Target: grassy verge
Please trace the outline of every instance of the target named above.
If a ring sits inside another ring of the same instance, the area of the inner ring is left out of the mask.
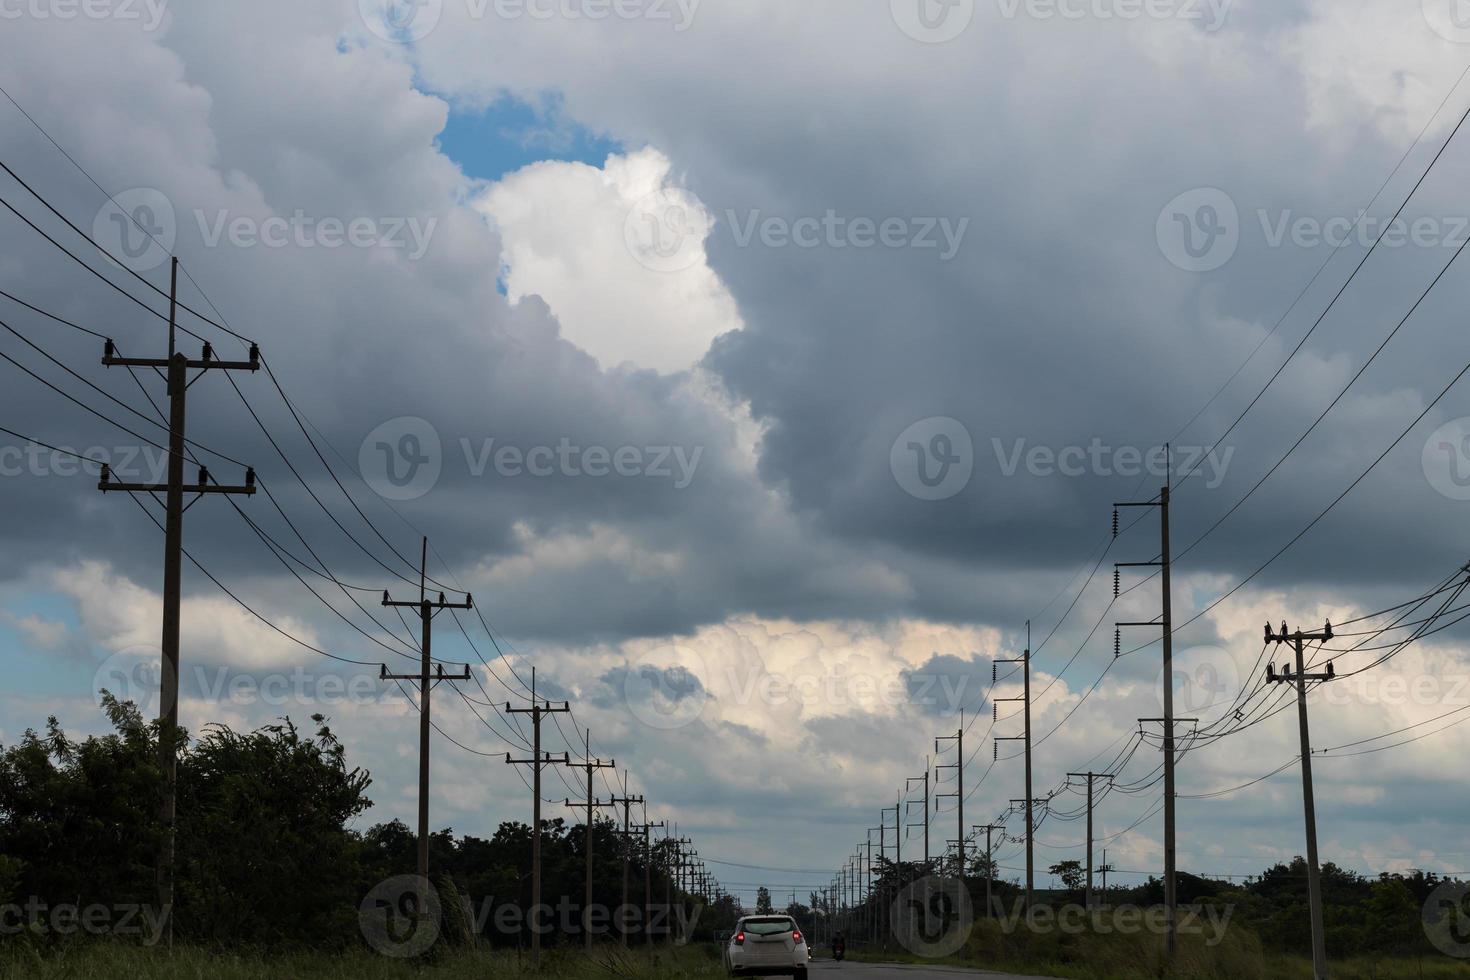
[[[22,946],[0,947],[0,980],[202,980],[295,980],[300,977],[315,980],[491,980],[532,975],[528,958],[513,954],[456,950],[442,951],[425,960],[398,960],[363,951],[334,955],[305,953],[290,955],[224,953],[178,947],[171,954],[164,950],[98,943],[80,943],[64,948],[40,950]],[[711,948],[693,947],[655,953],[625,952],[611,948],[597,951],[591,959],[579,953],[550,952],[537,976],[553,980],[608,980],[615,977],[642,980],[673,980],[725,976]]]
[[[923,959],[914,955],[850,948],[849,959],[868,962],[922,963],[1078,980],[1159,980],[1166,977],[1193,980],[1312,980],[1311,960],[1266,954],[1252,931],[1234,927],[1211,943],[1201,936],[1181,935],[1173,968],[1166,970],[1162,938],[1152,934],[1115,934],[1006,931],[993,921],[977,922],[965,950],[942,960]],[[1445,957],[1336,959],[1330,963],[1333,980],[1470,980],[1470,962]]]

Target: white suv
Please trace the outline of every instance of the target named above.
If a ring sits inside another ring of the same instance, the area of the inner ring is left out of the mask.
[[[787,975],[803,980],[807,979],[807,965],[811,957],[805,940],[795,921],[787,915],[746,916],[739,920],[724,953],[725,966],[730,976],[756,976]]]

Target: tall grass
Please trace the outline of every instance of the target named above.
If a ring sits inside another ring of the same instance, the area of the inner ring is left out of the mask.
[[[161,949],[94,942],[42,949],[18,943],[0,946],[0,980],[255,980],[457,980],[495,980],[532,975],[529,956],[468,950],[442,950],[422,960],[392,959],[365,950],[339,955],[305,953],[290,955],[214,952],[193,948]],[[711,948],[694,947],[650,953],[606,947],[589,958],[579,952],[551,952],[544,957],[543,969],[534,976],[555,980],[669,980],[725,976]]]

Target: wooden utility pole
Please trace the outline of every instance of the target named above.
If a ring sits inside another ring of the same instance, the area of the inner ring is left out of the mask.
[[[622,904],[619,915],[625,915],[629,905],[630,853],[629,841],[632,835],[632,830],[630,810],[632,805],[640,805],[646,802],[643,796],[629,796],[627,789],[627,773],[625,769],[623,783],[623,797],[612,797],[611,802],[623,807],[623,830],[619,833],[623,843]],[[627,924],[624,920],[620,925],[621,943],[625,948],[628,944],[628,935]]]
[[[954,740],[956,749],[956,764],[936,766],[936,771],[951,768],[957,771],[957,785],[956,792],[952,794],[937,794],[935,800],[952,796],[957,800],[957,876],[962,892],[966,889],[964,799],[964,774],[966,761],[964,755],[964,713],[961,709],[958,728],[954,736],[942,736],[935,739],[935,750],[937,755],[942,742]]]
[[[185,484],[184,468],[188,451],[186,437],[186,392],[193,382],[187,377],[190,370],[199,371],[194,380],[211,370],[257,371],[261,365],[258,345],[250,344],[248,361],[222,361],[215,358],[209,343],[204,343],[200,359],[192,360],[176,350],[178,259],[171,259],[168,352],[167,358],[119,358],[112,340],[105,341],[103,366],[143,367],[165,372],[170,405],[167,483],[159,485],[112,483],[109,465],[102,463],[99,490],[164,495],[165,535],[158,760],[163,783],[158,813],[163,832],[155,868],[157,892],[169,946],[172,942],[176,839],[177,753],[181,739],[178,728],[183,538],[183,516],[188,507],[206,494],[252,495],[256,492],[254,469],[247,469],[244,486],[222,486],[211,481],[207,469],[201,465],[196,484]],[[184,494],[197,495],[185,506]]]
[[[1094,830],[1093,816],[1094,808],[1094,779],[1106,779],[1111,783],[1115,777],[1110,774],[1089,772],[1085,773],[1069,773],[1067,778],[1085,778],[1087,786],[1087,832],[1086,865],[1087,870],[1085,900],[1085,907],[1091,909],[1093,905],[1093,852]]]
[[[549,701],[543,705],[536,695],[536,669],[532,667],[531,696],[532,708],[514,708],[507,702],[506,714],[528,714],[532,716],[533,738],[533,753],[531,759],[515,760],[507,753],[506,762],[513,765],[531,765],[533,773],[532,887],[530,917],[533,969],[540,969],[541,931],[539,917],[541,910],[541,844],[542,831],[541,808],[542,803],[541,774],[546,765],[570,765],[570,756],[564,752],[559,759],[541,750],[541,722],[547,714],[570,713],[569,703],[564,701],[558,706]]]
[[[432,618],[445,609],[473,609],[472,595],[467,594],[464,603],[449,603],[441,591],[437,601],[429,601],[426,590],[427,538],[423,538],[421,554],[420,598],[413,601],[395,601],[385,589],[382,602],[385,607],[405,607],[417,609],[421,620],[420,670],[418,674],[397,675],[389,673],[386,664],[380,668],[380,679],[385,680],[418,682],[420,690],[420,753],[418,815],[418,870],[421,891],[427,892],[429,868],[429,813],[431,705],[431,691],[436,682],[448,680],[470,680],[470,673],[467,664],[461,675],[445,675],[442,663],[436,665],[436,673],[431,677]]]
[[[1167,483],[1153,501],[1116,503],[1113,517],[1113,532],[1115,539],[1119,532],[1118,508],[1129,507],[1158,508],[1161,532],[1159,559],[1148,562],[1118,563],[1115,567],[1158,567],[1161,575],[1161,615],[1158,621],[1118,623],[1118,627],[1160,628],[1162,637],[1163,680],[1162,691],[1164,712],[1163,727],[1164,778],[1164,884],[1166,915],[1166,952],[1171,961],[1177,949],[1177,865],[1175,751],[1172,654],[1173,648],[1170,523],[1169,510],[1171,487]],[[1165,446],[1166,461],[1169,457],[1169,447]]]
[[[994,702],[1005,701],[1022,701],[1024,706],[1024,735],[996,738],[995,754],[998,761],[998,744],[1003,741],[1023,741],[1025,752],[1025,798],[1026,844],[1026,902],[1028,909],[1032,904],[1034,888],[1034,833],[1035,825],[1033,805],[1033,773],[1030,665],[1030,620],[1026,622],[1027,643],[1021,658],[1002,659],[995,661],[992,668],[993,684],[998,682],[998,665],[1002,663],[1021,663],[1023,673],[1023,694],[1017,698],[993,699],[993,716],[998,721],[998,705]]]
[[[584,748],[584,761],[580,763],[570,763],[572,767],[586,770],[586,796],[585,885],[583,924],[586,951],[590,953],[593,947],[593,934],[590,917],[594,901],[593,891],[594,875],[594,841],[597,809],[612,806],[612,804],[598,801],[594,792],[593,779],[596,769],[615,768],[615,760],[605,762],[590,755],[590,728],[585,735]],[[585,805],[568,799],[564,804],[569,807]]]
[[[1306,673],[1304,646],[1307,642],[1326,643],[1335,636],[1329,621],[1321,632],[1305,633],[1300,630],[1288,635],[1287,623],[1283,622],[1279,633],[1274,633],[1268,623],[1265,628],[1266,643],[1291,644],[1295,653],[1295,672],[1288,666],[1278,675],[1274,663],[1267,666],[1267,680],[1271,683],[1289,683],[1296,687],[1298,708],[1304,807],[1307,843],[1308,878],[1314,970],[1315,980],[1327,980],[1328,976],[1317,836],[1307,699],[1307,685],[1313,682],[1324,683],[1335,679],[1335,669],[1330,661],[1324,673]]]

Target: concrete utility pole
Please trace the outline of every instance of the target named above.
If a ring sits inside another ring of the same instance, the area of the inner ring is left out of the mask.
[[[629,907],[629,888],[630,870],[629,841],[632,835],[632,829],[630,812],[633,805],[641,805],[646,802],[643,796],[629,796],[627,790],[627,773],[625,769],[623,783],[623,797],[612,797],[612,802],[623,807],[623,829],[620,834],[623,844],[622,908],[619,915],[626,915],[626,911]],[[624,919],[620,924],[621,943],[625,948],[628,944],[628,934],[627,923]]]
[[[936,771],[953,768],[957,774],[957,785],[956,792],[952,794],[937,794],[935,800],[952,796],[957,800],[957,878],[963,891],[966,887],[964,798],[964,776],[966,760],[964,754],[964,713],[961,709],[958,729],[954,736],[942,736],[935,739],[935,752],[939,754],[941,742],[954,740],[957,754],[955,765],[936,765]]]
[[[430,601],[426,591],[427,537],[422,540],[421,558],[420,597],[412,601],[394,601],[385,589],[382,602],[385,607],[405,607],[417,609],[421,620],[420,670],[418,674],[391,675],[385,665],[380,667],[380,679],[385,680],[418,682],[420,690],[420,759],[418,813],[418,872],[421,890],[427,891],[429,868],[429,815],[431,691],[439,681],[470,680],[469,666],[465,666],[462,674],[446,675],[442,664],[437,664],[435,673],[431,676],[432,618],[445,609],[473,609],[472,595],[467,594],[464,603],[450,603],[441,592],[437,601]]]
[[[652,934],[653,905],[652,892],[652,871],[653,857],[651,835],[652,829],[667,829],[666,821],[648,822],[645,804],[644,811],[644,823],[640,826],[644,836],[645,876],[644,886],[644,900],[645,912],[644,931],[646,944],[651,945],[653,941]]]
[[[666,895],[671,888],[679,893],[670,897],[669,905],[672,909],[672,898],[677,896],[682,910],[684,897],[683,892],[683,848],[692,843],[691,839],[675,836],[665,836],[665,846],[672,848],[671,862],[673,867],[667,869]],[[682,930],[684,919],[682,915],[675,921],[681,930],[678,937],[679,941],[687,941],[687,937],[683,935]],[[678,834],[677,825],[675,825],[674,834]]]
[[[1096,773],[1090,771],[1086,773],[1069,773],[1067,778],[1085,778],[1087,783],[1087,837],[1086,860],[1087,875],[1086,880],[1085,907],[1091,909],[1093,905],[1093,852],[1094,830],[1093,816],[1094,808],[1094,779],[1105,779],[1112,783],[1114,776],[1110,774]]]
[[[1126,502],[1114,504],[1113,531],[1115,539],[1119,532],[1118,508],[1127,507],[1159,508],[1161,533],[1159,559],[1149,562],[1118,563],[1115,567],[1159,567],[1161,576],[1161,615],[1159,621],[1118,623],[1118,627],[1160,628],[1162,637],[1164,718],[1163,722],[1164,784],[1164,841],[1165,863],[1164,883],[1166,914],[1166,946],[1168,958],[1172,959],[1177,949],[1176,815],[1175,738],[1173,695],[1172,642],[1171,555],[1169,510],[1171,486],[1166,483],[1155,500],[1142,502]],[[1170,458],[1170,447],[1165,445],[1166,464]]]
[[[872,857],[873,845],[872,834],[876,832],[880,834],[880,853],[881,851],[881,828],[869,828],[867,832],[867,861],[864,891],[865,895],[866,923],[866,934],[870,942],[876,938],[877,912],[877,904],[874,900],[873,895],[872,873],[873,867]]]
[[[1297,692],[1304,806],[1307,842],[1308,879],[1315,980],[1327,980],[1328,975],[1317,837],[1307,699],[1307,685],[1311,682],[1324,683],[1335,679],[1335,669],[1330,661],[1324,673],[1306,673],[1304,646],[1307,642],[1326,643],[1334,637],[1330,621],[1320,633],[1303,633],[1300,629],[1289,635],[1284,621],[1279,633],[1274,633],[1268,623],[1265,628],[1266,643],[1291,644],[1295,652],[1295,672],[1288,666],[1278,676],[1274,664],[1268,665],[1267,680],[1271,683],[1290,683],[1295,685]]]
[[[506,704],[506,714],[528,714],[532,716],[533,738],[533,751],[531,759],[517,760],[507,754],[505,763],[515,765],[531,765],[533,773],[532,890],[530,917],[533,969],[540,969],[541,932],[539,917],[541,909],[541,845],[542,831],[541,808],[542,801],[541,774],[546,765],[570,765],[569,755],[564,753],[558,758],[541,750],[541,722],[547,714],[570,713],[569,702],[562,702],[559,707],[548,701],[543,705],[536,695],[536,671],[533,666],[531,689],[532,707],[522,709]]]
[[[203,345],[201,359],[191,360],[176,351],[178,259],[172,258],[167,358],[118,358],[113,341],[105,340],[103,366],[143,367],[165,372],[170,405],[167,482],[161,485],[112,483],[109,464],[102,464],[99,489],[104,492],[163,494],[165,543],[161,649],[159,767],[164,782],[158,813],[163,832],[155,870],[160,909],[170,947],[172,942],[176,823],[178,724],[183,538],[183,516],[188,507],[206,494],[253,495],[256,491],[254,469],[247,468],[244,486],[223,486],[211,481],[206,467],[201,466],[196,484],[185,484],[184,469],[188,451],[186,437],[186,392],[193,382],[187,377],[190,369],[199,371],[194,380],[211,370],[257,371],[261,365],[258,345],[250,344],[248,361],[222,361],[215,358],[208,342]],[[187,506],[183,500],[185,494],[197,495]]]
[[[906,796],[913,782],[922,782],[923,790],[924,819],[922,823],[924,847],[924,872],[928,875],[930,862],[929,815],[929,760],[926,756],[924,773],[922,777],[909,777],[905,789]],[[920,826],[911,823],[909,827]]]
[[[1023,695],[1018,698],[993,699],[993,717],[998,720],[998,701],[1022,701],[1024,705],[1024,734],[1019,736],[995,738],[995,757],[998,762],[998,744],[1003,741],[1023,741],[1025,750],[1025,800],[1026,840],[1026,902],[1028,909],[1033,901],[1034,885],[1034,844],[1033,775],[1030,664],[1030,620],[1026,622],[1027,644],[1021,658],[1001,659],[993,662],[993,684],[998,682],[998,665],[1002,663],[1021,663],[1023,672]]]
[[[1004,828],[1002,824],[989,823],[985,825],[975,827],[977,831],[984,831],[986,838],[986,868],[985,885],[986,889],[985,902],[986,913],[987,917],[994,914],[992,898],[992,888],[995,870],[993,860],[992,835],[995,831],[1003,832]]]
[[[590,728],[585,734],[583,762],[570,764],[575,768],[585,769],[587,792],[585,804],[587,813],[586,820],[585,862],[586,866],[583,923],[586,951],[590,953],[593,947],[593,935],[590,916],[594,901],[593,892],[594,870],[594,838],[596,810],[613,804],[597,801],[594,791],[593,780],[595,770],[606,768],[615,768],[615,759],[605,762],[590,755]],[[568,807],[585,805],[568,799],[564,803]]]

